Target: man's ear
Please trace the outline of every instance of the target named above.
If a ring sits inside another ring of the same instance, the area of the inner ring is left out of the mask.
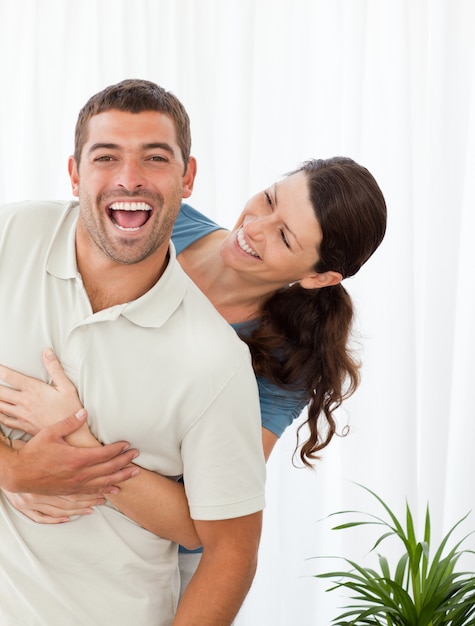
[[[197,172],[197,163],[195,158],[190,156],[188,160],[188,164],[183,180],[183,189],[182,198],[188,198],[192,193],[194,184],[194,180]]]
[[[72,194],[77,197],[79,196],[79,175],[77,165],[74,156],[70,156],[68,160],[68,170],[71,182]]]
[[[331,286],[338,284],[342,281],[343,277],[339,272],[333,271],[328,271],[321,273],[313,274],[309,276],[303,278],[299,281],[302,288],[309,289],[314,289],[326,287]]]

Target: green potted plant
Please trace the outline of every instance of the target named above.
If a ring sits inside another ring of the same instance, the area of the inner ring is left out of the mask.
[[[340,511],[328,517],[357,514],[357,518],[337,526],[332,530],[339,530],[365,525],[375,525],[384,528],[370,551],[375,551],[387,537],[395,537],[403,544],[404,550],[395,567],[391,568],[387,558],[378,553],[379,570],[363,566],[350,559],[341,559],[353,569],[346,571],[337,570],[316,575],[317,578],[331,579],[334,584],[327,592],[344,588],[348,590],[350,603],[342,608],[343,612],[332,621],[333,626],[361,626],[365,625],[396,626],[475,626],[475,572],[455,572],[455,567],[461,555],[465,553],[475,554],[472,550],[461,550],[460,546],[472,533],[468,534],[450,549],[447,544],[454,530],[467,518],[468,513],[452,527],[431,557],[431,528],[429,506],[426,510],[423,541],[417,540],[414,528],[413,516],[407,502],[405,526],[400,522],[385,502],[371,490],[359,485],[375,497],[386,512],[386,519],[359,511]]]

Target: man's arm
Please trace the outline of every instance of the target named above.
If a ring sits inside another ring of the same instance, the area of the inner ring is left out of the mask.
[[[238,612],[254,578],[257,564],[257,557],[262,521],[262,512],[242,517],[216,521],[195,521],[196,529],[203,545],[203,554],[197,570],[193,576],[180,602],[172,626],[229,626]]]
[[[91,448],[77,448],[70,445],[65,441],[65,437],[80,429],[86,418],[86,412],[82,411],[76,416],[71,416],[51,426],[45,428],[18,450],[11,447],[4,441],[0,441],[0,487],[12,492],[32,492],[44,494],[66,495],[75,493],[102,494],[119,492],[116,485],[138,474],[140,470],[135,466],[128,466],[138,454],[137,450],[129,448],[127,442],[118,442],[104,446]]]
[[[65,374],[58,359],[51,350],[46,350],[43,356],[46,369],[52,381],[51,385],[0,365],[0,378],[8,384],[0,386],[0,412],[0,422],[11,428],[25,431],[35,437],[27,444],[31,449],[33,440],[37,440],[38,448],[46,430],[64,415],[74,411],[80,403],[75,387]],[[119,489],[96,490],[105,495],[123,513],[152,532],[193,549],[200,545],[190,514],[183,484],[141,468],[138,477],[133,472],[133,468],[128,468],[126,478],[133,477],[133,479],[122,483]],[[24,490],[20,498],[12,498],[11,493],[6,494],[12,504],[30,518],[45,523],[63,522],[68,516],[77,514],[76,500],[71,500],[71,509],[67,510],[68,501],[60,501],[59,505],[56,496],[65,494],[55,490],[52,483],[49,492],[54,500],[44,500],[45,492],[39,492],[32,478],[29,489]],[[73,450],[86,450],[110,448],[99,443],[90,432],[85,421],[86,410],[82,409],[80,426],[72,433],[66,433]],[[7,492],[15,491],[10,489],[0,479],[0,487]],[[56,466],[50,456],[51,473]],[[2,466],[0,453],[0,474]]]

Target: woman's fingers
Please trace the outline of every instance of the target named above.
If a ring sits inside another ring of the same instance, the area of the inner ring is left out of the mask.
[[[24,376],[18,372],[3,365],[0,365],[0,379],[15,390],[21,388],[21,384],[28,378]],[[2,385],[2,386],[6,391],[9,387]]]
[[[5,496],[14,507],[35,522],[52,524],[55,523],[62,523],[69,521],[70,517],[92,514],[94,509],[92,507],[101,505],[106,502],[105,498],[101,496],[74,495],[68,496],[49,496],[24,493],[15,493],[4,491]]]
[[[57,524],[69,522],[70,518],[65,516],[61,517],[54,517],[46,515],[38,511],[30,510],[24,510],[18,509],[21,513],[33,521],[37,523],[46,524]]]
[[[31,423],[13,415],[8,414],[8,415],[3,412],[3,407],[0,402],[0,423],[9,428],[13,429],[20,430],[29,434],[33,435],[37,433],[39,429],[33,425]],[[14,409],[12,410],[13,414],[18,412]]]
[[[62,366],[55,353],[51,348],[46,348],[43,353],[43,362],[46,370],[51,380],[52,385],[60,389],[68,386],[73,387],[71,382],[66,375]]]
[[[51,349],[47,349],[43,354],[43,359],[48,373],[52,380],[52,384],[48,384],[40,379],[24,375],[0,364],[0,379],[6,384],[0,384],[0,411],[10,418],[15,418],[24,422],[8,426],[21,429],[30,434],[35,434],[39,429],[56,422],[75,412],[82,406],[76,390],[65,374],[60,363]]]

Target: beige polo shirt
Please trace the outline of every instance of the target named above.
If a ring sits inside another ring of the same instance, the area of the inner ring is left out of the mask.
[[[0,362],[19,371],[45,379],[40,352],[49,345],[56,351],[88,410],[91,429],[103,443],[125,439],[142,452],[136,462],[161,474],[175,477],[183,475],[193,518],[211,520],[243,516],[263,509],[265,470],[262,448],[258,394],[247,347],[182,271],[171,244],[169,265],[156,285],[138,300],[93,314],[75,262],[75,234],[78,204],[39,202],[4,206],[0,211]],[[26,518],[0,498],[0,623],[41,626],[64,625],[168,626],[176,606],[177,578],[176,545],[149,533],[110,506],[97,507],[93,514],[62,525],[39,525]]]

